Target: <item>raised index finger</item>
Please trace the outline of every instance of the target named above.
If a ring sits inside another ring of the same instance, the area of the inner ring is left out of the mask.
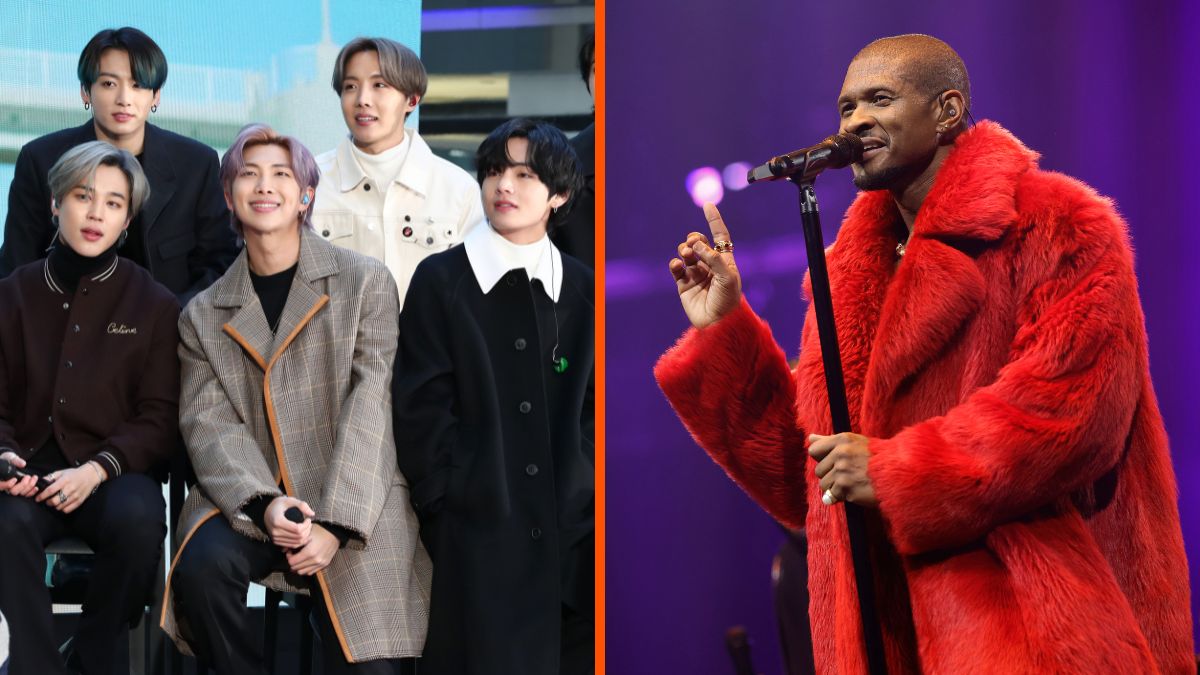
[[[727,226],[726,226],[720,213],[715,205],[711,203],[704,203],[703,210],[711,232],[713,236],[713,241],[714,247],[718,241],[732,241],[729,235]]]

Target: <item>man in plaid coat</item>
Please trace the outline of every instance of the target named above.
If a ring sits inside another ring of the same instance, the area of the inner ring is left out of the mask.
[[[312,593],[327,672],[394,672],[392,660],[421,654],[427,625],[431,564],[419,540],[407,484],[397,468],[390,420],[390,376],[397,338],[398,301],[395,283],[382,263],[327,243],[310,231],[307,221],[318,177],[315,164],[304,146],[259,124],[244,128],[222,162],[222,184],[247,247],[226,274],[189,304],[180,320],[182,374],[181,425],[198,481],[184,507],[179,529],[184,541],[171,569],[161,625],[185,652],[194,653],[221,673],[260,672],[262,665],[261,645],[248,626],[245,591],[252,580],[276,589]],[[303,522],[288,520],[291,509],[299,509]]]

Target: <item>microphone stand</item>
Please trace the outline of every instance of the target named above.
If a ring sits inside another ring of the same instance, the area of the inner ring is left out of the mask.
[[[850,420],[842,365],[837,337],[818,206],[812,179],[798,181],[789,176],[788,180],[798,187],[802,226],[808,260],[813,299],[834,433],[850,432]],[[871,564],[864,511],[860,505],[844,502],[846,522],[851,550],[869,673],[873,675],[886,675],[887,671],[880,624],[877,613],[873,572]]]

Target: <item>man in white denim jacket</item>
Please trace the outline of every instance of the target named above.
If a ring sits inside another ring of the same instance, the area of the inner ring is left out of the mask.
[[[336,59],[332,83],[341,98],[342,111],[350,134],[334,149],[316,158],[322,175],[314,205],[313,222],[317,233],[332,243],[383,260],[397,282],[401,306],[416,265],[427,256],[460,243],[467,230],[483,219],[479,188],[472,176],[452,163],[436,156],[415,129],[405,129],[405,120],[424,96],[429,78],[419,57],[406,46],[388,39],[358,37],[346,44]]]

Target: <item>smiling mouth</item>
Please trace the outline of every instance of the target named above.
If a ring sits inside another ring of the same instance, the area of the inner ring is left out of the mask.
[[[369,124],[378,121],[378,117],[372,116],[360,115],[356,115],[355,118],[356,123],[363,125]]]
[[[275,202],[270,202],[256,201],[250,203],[251,209],[257,212],[269,212],[279,208],[280,204]]]

